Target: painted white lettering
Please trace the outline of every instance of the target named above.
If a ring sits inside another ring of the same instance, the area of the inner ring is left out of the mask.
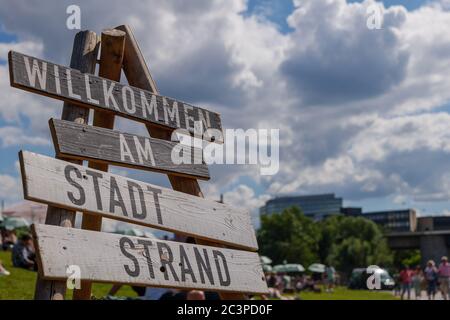
[[[71,71],[70,69],[66,69],[67,82],[68,90],[68,95],[73,98],[76,99],[81,100],[81,96],[77,94],[74,93],[73,90],[72,84]]]
[[[97,100],[92,98],[90,84],[90,80],[88,74],[85,74],[85,81],[86,93],[88,102],[95,104],[99,104],[99,101]]]
[[[110,108],[110,101],[112,102],[113,106],[116,110],[120,111],[120,110],[116,101],[112,93],[113,90],[115,86],[115,83],[111,82],[111,84],[108,89],[108,84],[106,80],[103,80],[103,90],[105,103],[106,107]]]
[[[123,134],[119,134],[120,146],[121,161],[126,161],[125,157],[128,157],[131,162],[135,163],[135,160],[126,141],[125,137]]]
[[[128,86],[124,86],[122,89],[122,99],[124,107],[127,112],[131,114],[134,114],[136,111],[135,99],[133,90],[129,87]],[[127,92],[130,97],[130,105],[129,105],[127,97]]]
[[[36,75],[37,75],[41,89],[44,90],[46,89],[47,64],[46,62],[42,62],[42,71],[39,67],[37,59],[33,59],[33,65],[31,68],[30,63],[28,57],[24,56],[23,56],[27,74],[29,83],[32,87],[36,87]]]
[[[153,166],[155,166],[155,162],[154,158],[153,153],[149,139],[145,139],[145,147],[142,146],[137,136],[134,136],[134,141],[136,148],[140,164],[144,164],[144,158],[146,161],[150,161]]]

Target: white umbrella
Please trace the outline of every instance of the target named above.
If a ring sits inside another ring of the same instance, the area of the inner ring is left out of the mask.
[[[265,265],[270,265],[272,262],[272,260],[266,256],[260,256],[260,262]]]
[[[12,230],[20,228],[29,228],[30,225],[26,219],[17,217],[5,217],[1,224],[5,229]]]
[[[305,268],[300,264],[281,264],[283,265],[278,265],[274,266],[272,270],[273,272],[286,273],[295,273],[304,272],[305,270]]]
[[[308,268],[309,271],[319,273],[324,273],[325,271],[326,266],[322,264],[318,263],[312,263]]]

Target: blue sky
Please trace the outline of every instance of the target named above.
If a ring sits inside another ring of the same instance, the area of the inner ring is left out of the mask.
[[[96,30],[128,22],[134,29],[158,86],[163,94],[194,103],[221,113],[225,128],[279,127],[283,144],[280,151],[282,168],[276,176],[262,177],[250,166],[211,167],[212,182],[201,185],[208,197],[215,198],[224,192],[227,201],[254,211],[268,198],[286,194],[334,193],[344,198],[346,206],[362,206],[366,211],[412,207],[424,214],[448,214],[450,206],[450,167],[447,160],[450,148],[450,138],[445,129],[450,126],[448,86],[450,82],[448,22],[450,15],[444,6],[434,6],[432,10],[419,10],[429,2],[416,0],[401,1],[385,0],[383,30],[368,30],[365,23],[366,8],[354,1],[299,0],[300,11],[291,1],[245,0],[221,1],[195,0],[187,8],[177,1],[131,1],[125,9],[120,0],[108,1],[111,9],[99,19],[97,13],[102,7],[102,2],[79,1],[82,12],[82,28]],[[4,56],[0,61],[0,131],[0,196],[10,204],[19,201],[22,195],[13,188],[20,187],[16,165],[18,150],[25,149],[49,155],[54,155],[48,131],[47,120],[60,115],[62,103],[8,87]],[[65,29],[65,8],[71,1],[44,0],[41,7],[30,13],[22,0],[9,5],[8,13],[0,10],[0,52],[3,57],[10,48],[67,65],[74,31]],[[115,169],[134,178],[168,186],[167,179],[159,175]],[[143,129],[128,121],[119,120],[117,128],[144,133]],[[402,5],[405,9],[389,8],[394,5]],[[0,8],[7,3],[0,0]],[[285,20],[290,16],[290,26]]]
[[[279,0],[275,1],[271,0],[248,0],[248,9],[246,14],[262,13],[266,13],[266,17],[273,22],[277,24],[282,31],[286,33],[292,30],[288,25],[286,21],[287,17],[291,14],[294,8],[293,1],[289,0]],[[384,5],[387,7],[395,5],[401,5],[405,7],[409,10],[413,10],[418,8],[422,5],[428,1],[426,0],[383,0]],[[362,2],[362,0],[349,0],[348,3],[355,2]]]

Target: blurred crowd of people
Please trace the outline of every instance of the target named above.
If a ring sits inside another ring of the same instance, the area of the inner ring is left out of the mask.
[[[396,277],[396,283],[395,294],[400,295],[401,299],[408,298],[406,299],[411,299],[411,292],[413,291],[416,299],[421,299],[423,291],[426,291],[427,298],[431,300],[435,299],[437,292],[440,292],[444,300],[450,299],[449,293],[450,289],[450,265],[446,256],[443,256],[438,267],[432,259],[428,261],[426,266],[423,270],[420,265],[413,269],[408,266],[405,266]]]
[[[289,275],[285,273],[265,272],[268,289],[270,295],[261,297],[264,299],[275,298],[283,300],[289,300],[294,298],[285,296],[286,293],[299,293],[303,291],[307,291],[319,293],[322,292],[322,288],[327,292],[332,293],[338,280],[337,274],[333,266],[327,266],[324,273],[314,272],[307,274]]]
[[[17,237],[15,230],[10,230],[3,228],[0,231],[0,242],[1,250],[6,251],[11,251],[12,264],[14,267],[21,268],[34,271],[37,271],[36,256],[33,242],[31,237],[28,233],[24,233]],[[4,266],[1,260],[0,263],[0,276],[7,276],[11,274]]]

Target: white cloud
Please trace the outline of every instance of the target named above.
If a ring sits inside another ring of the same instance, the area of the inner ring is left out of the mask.
[[[20,178],[5,174],[0,174],[0,200],[4,200],[8,203],[13,203],[18,201],[22,196],[22,188],[20,180]]]
[[[434,110],[450,102],[450,33],[450,13],[441,6],[426,6],[410,12],[400,6],[383,9],[384,25],[382,30],[369,30],[366,26],[366,7],[374,1],[348,4],[343,0],[310,0],[296,1],[296,7],[288,21],[294,32],[283,35],[276,26],[259,16],[244,16],[245,1],[199,1],[186,3],[182,1],[128,1],[124,8],[122,0],[81,2],[83,28],[96,30],[128,22],[134,29],[155,79],[162,93],[221,112],[224,127],[245,128],[267,126],[280,128],[281,170],[276,176],[260,178],[256,169],[239,166],[215,166],[211,168],[212,181],[204,185],[208,194],[218,194],[246,176],[263,185],[268,193],[338,192],[346,198],[353,199],[390,194],[441,199],[450,198],[445,189],[447,182],[449,139],[448,132],[449,114]],[[12,2],[0,1],[0,5],[8,7],[8,11],[0,12],[0,19],[5,29],[18,35],[17,50],[35,50],[34,55],[68,64],[74,32],[64,29],[66,1],[45,1],[31,13],[26,1],[18,0]],[[30,120],[32,128],[39,136],[48,131],[46,119],[60,111],[61,103],[9,88],[8,77],[0,77],[0,117],[9,122],[20,123],[23,116]],[[248,186],[242,185],[226,195],[229,201],[253,209],[263,201]],[[1,44],[0,53],[8,51],[9,45]],[[0,74],[7,74],[7,66],[0,66]],[[106,4],[111,10],[102,10]]]
[[[18,42],[6,43],[0,43],[0,61],[4,60],[5,61],[7,60],[8,52],[11,50],[18,51],[22,53],[30,55],[37,56],[41,55],[43,51],[43,43],[39,42],[31,41],[27,40],[29,41]]]
[[[238,208],[244,208],[250,212],[254,226],[259,227],[259,208],[264,205],[266,201],[270,199],[270,196],[266,194],[260,195],[256,195],[253,189],[245,185],[242,184],[229,191],[224,193],[224,202]]]
[[[0,127],[0,139],[2,147],[16,146],[20,146],[24,144],[32,145],[49,146],[51,141],[44,137],[40,137],[32,135],[28,135],[24,133],[22,128],[9,126]]]

